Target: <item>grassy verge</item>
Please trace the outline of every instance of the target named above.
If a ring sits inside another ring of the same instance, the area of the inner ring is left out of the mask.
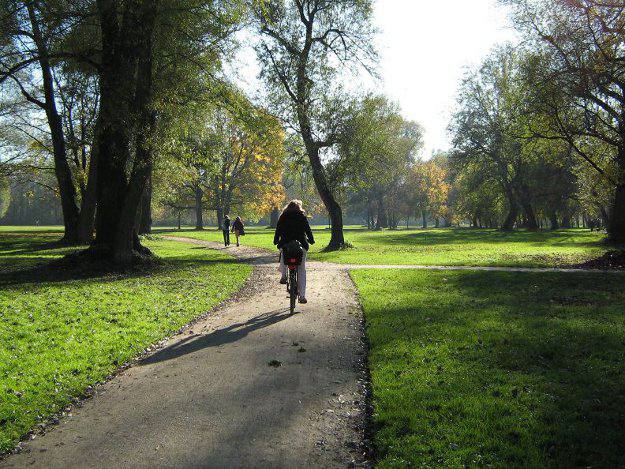
[[[373,387],[375,438],[380,467],[490,465],[498,467],[618,467],[625,462],[625,371],[622,365],[625,358],[625,275],[584,274],[357,270],[351,273],[361,294],[367,321],[367,334],[371,344],[370,364]]]
[[[122,364],[138,354],[150,344],[161,339],[225,299],[241,286],[250,272],[249,266],[236,264],[222,254],[178,243],[163,241],[151,241],[146,243],[164,262],[147,273],[72,276],[71,272],[61,272],[33,270],[24,273],[23,269],[61,255],[67,250],[60,249],[46,250],[44,240],[34,237],[32,244],[22,236],[0,236],[0,263],[11,264],[13,271],[0,274],[0,453],[11,449],[24,433],[64,407],[73,397],[81,395],[88,386],[102,380]]]
[[[601,255],[608,249],[602,243],[605,234],[578,229],[564,230],[552,232],[537,232],[519,231],[506,233],[495,230],[447,229],[384,231],[371,231],[355,228],[345,229],[345,238],[355,248],[326,253],[320,251],[329,243],[330,233],[326,228],[314,227],[316,242],[309,254],[311,259],[341,263],[406,265],[410,264],[433,265],[449,265],[545,267],[578,264]],[[273,250],[273,231],[265,228],[250,228],[242,240],[244,244]],[[178,235],[219,242],[223,241],[221,232],[213,229],[205,231],[172,231]]]

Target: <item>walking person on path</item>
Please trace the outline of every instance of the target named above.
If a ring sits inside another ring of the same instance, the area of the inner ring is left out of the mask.
[[[283,210],[278,221],[274,237],[274,243],[282,252],[282,248],[288,243],[295,240],[300,242],[304,251],[302,261],[298,268],[298,289],[299,303],[303,304],[307,303],[306,294],[306,257],[309,246],[315,243],[314,237],[304,210],[303,211],[301,200],[291,200]],[[280,262],[281,284],[287,284],[287,277],[286,266],[284,262],[284,255],[281,253]]]
[[[240,237],[245,235],[244,228],[244,224],[241,218],[242,217],[236,217],[236,218],[232,226],[232,231],[235,235],[236,239],[236,247],[240,246]]]
[[[222,228],[224,240],[224,244],[226,247],[230,245],[230,227],[231,223],[230,219],[228,215],[225,215]]]

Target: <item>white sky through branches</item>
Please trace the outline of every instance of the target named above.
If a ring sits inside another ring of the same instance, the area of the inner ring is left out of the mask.
[[[379,32],[376,42],[380,57],[378,71],[382,82],[375,82],[365,73],[361,74],[362,84],[354,86],[359,90],[370,89],[378,93],[382,92],[399,104],[405,117],[419,122],[425,130],[425,146],[422,155],[428,159],[435,150],[447,150],[450,145],[447,129],[454,107],[457,90],[467,66],[477,66],[495,44],[513,40],[517,37],[509,25],[505,9],[498,5],[496,0],[376,0],[374,20]],[[254,96],[262,86],[257,80],[258,67],[251,47],[252,39],[248,36],[241,39],[243,47],[230,68],[243,88]]]
[[[506,11],[497,5],[496,0],[377,0],[375,22],[380,31],[377,42],[380,55],[380,72],[383,82],[383,92],[399,103],[405,117],[419,122],[425,129],[425,146],[423,154],[427,159],[434,150],[450,148],[447,127],[454,107],[457,90],[466,67],[479,64],[495,44],[513,40],[515,36],[508,24]]]

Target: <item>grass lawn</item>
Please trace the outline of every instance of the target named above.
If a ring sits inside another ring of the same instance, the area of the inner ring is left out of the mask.
[[[625,313],[625,274],[588,274],[355,270],[352,274],[362,297],[367,323],[373,391],[375,440],[380,467],[403,467],[409,464],[448,467],[492,465],[496,467],[616,467],[625,464]]]
[[[0,225],[0,234],[11,235],[38,232],[49,235],[63,233],[65,228],[62,226],[22,226]]]
[[[219,253],[184,244],[165,241],[148,241],[147,245],[161,257],[162,263],[147,273],[85,275],[47,269],[23,270],[64,254],[68,249],[46,249],[45,241],[51,240],[34,233],[30,238],[24,235],[0,233],[0,376],[0,453],[11,449],[24,433],[63,408],[74,397],[82,395],[87,387],[107,377],[120,365],[137,355],[150,344],[159,340],[208,310],[240,288],[250,272],[250,267],[234,263],[231,259]]]
[[[320,252],[328,243],[330,236],[329,230],[315,226],[314,231],[317,243],[312,247],[309,255],[311,259],[341,263],[364,264],[383,264],[402,265],[411,264],[434,265],[476,265],[540,267],[562,266],[580,263],[603,254],[608,249],[602,243],[605,234],[579,229],[535,232],[521,231],[506,233],[494,230],[458,229],[445,229],[385,231],[370,231],[358,228],[348,228],[345,232],[346,240],[355,248],[329,253]],[[273,231],[266,228],[249,228],[242,243],[273,250]],[[222,233],[213,229],[200,232],[194,231],[171,231],[177,235],[222,242]]]

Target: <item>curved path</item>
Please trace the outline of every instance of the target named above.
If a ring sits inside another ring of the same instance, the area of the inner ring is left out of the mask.
[[[105,384],[96,388],[95,396],[49,431],[22,445],[22,451],[0,462],[0,467],[100,467],[104,468],[127,467],[340,467],[364,465],[365,389],[364,345],[362,341],[362,319],[354,287],[345,271],[313,261],[309,265],[309,304],[299,309],[300,313],[290,317],[285,289],[278,284],[277,257],[259,250],[240,247],[227,251],[254,265],[254,273],[240,295],[168,341],[159,349]],[[207,247],[217,247],[211,243],[178,239]]]

